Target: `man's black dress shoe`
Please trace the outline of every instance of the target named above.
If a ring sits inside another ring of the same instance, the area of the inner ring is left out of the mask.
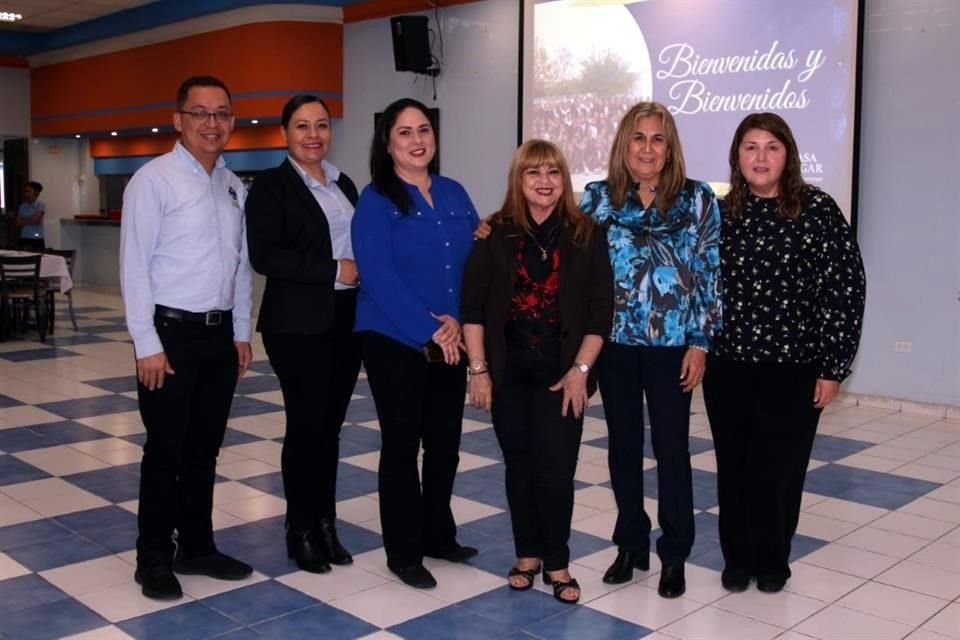
[[[661,597],[668,598],[676,598],[682,595],[685,591],[685,586],[684,563],[670,565],[664,565],[661,570],[661,574],[658,587],[658,592]]]
[[[134,575],[136,583],[141,585],[143,595],[149,598],[159,600],[176,600],[181,598],[183,593],[179,582],[168,565],[155,565],[144,567],[140,567],[136,570]]]
[[[184,575],[203,575],[217,579],[226,580],[241,580],[250,576],[253,570],[251,566],[215,550],[209,554],[195,556],[182,553],[178,548],[173,565],[173,570],[177,573]]]
[[[288,530],[286,534],[287,557],[293,559],[299,569],[312,573],[322,574],[330,572],[331,568],[322,544],[311,531],[292,531]]]
[[[478,550],[475,547],[460,545],[456,543],[454,547],[440,552],[426,552],[425,555],[432,558],[445,560],[450,562],[461,563],[478,554]]]
[[[314,533],[315,538],[317,539],[325,555],[330,564],[339,565],[347,565],[352,564],[353,559],[350,553],[343,547],[338,538],[335,526],[335,521],[330,518],[323,518],[318,523]]]
[[[734,593],[739,593],[744,591],[748,588],[750,580],[750,574],[747,570],[732,568],[728,568],[723,570],[721,577],[721,583],[725,590]]]
[[[633,579],[633,572],[634,568],[644,571],[649,570],[649,552],[638,552],[620,551],[614,561],[607,570],[603,577],[603,582],[607,584],[620,584],[628,582]]]
[[[399,577],[401,581],[409,586],[420,589],[431,589],[437,586],[436,580],[428,570],[421,564],[416,564],[401,568],[389,567],[391,571]]]
[[[787,578],[779,575],[761,575],[757,577],[757,589],[762,592],[769,593],[778,593],[784,588]]]

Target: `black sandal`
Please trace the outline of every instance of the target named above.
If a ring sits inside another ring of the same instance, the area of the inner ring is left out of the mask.
[[[537,574],[540,573],[541,566],[525,570],[520,569],[514,565],[508,573],[508,585],[512,590],[519,591],[525,591],[530,589],[534,586],[534,582]],[[509,579],[513,577],[523,577],[528,582],[521,586],[516,586]]]
[[[553,587],[553,597],[561,603],[574,605],[578,603],[582,593],[580,586],[577,580],[574,578],[564,582],[558,581],[550,577],[545,568],[543,571],[543,578],[544,584]],[[563,592],[567,589],[576,589],[578,596],[574,599],[567,599],[562,597]]]

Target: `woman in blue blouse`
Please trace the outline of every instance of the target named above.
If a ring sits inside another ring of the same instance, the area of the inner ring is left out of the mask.
[[[643,485],[644,395],[648,403],[653,451],[657,460],[658,518],[662,533],[656,544],[662,567],[658,591],[662,597],[679,597],[685,590],[684,563],[692,546],[694,535],[691,471],[688,444],[691,393],[704,375],[706,355],[720,318],[718,294],[720,217],[716,198],[708,184],[688,179],[676,126],[668,110],[660,103],[642,102],[631,108],[621,120],[612,146],[607,180],[588,184],[580,207],[606,230],[614,278],[614,327],[597,363],[597,373],[609,434],[609,469],[619,512],[613,538],[620,552],[603,579],[613,585],[631,580],[634,568],[648,570],[651,522],[645,511]]]
[[[45,214],[45,204],[37,199],[43,188],[39,182],[29,181],[24,188],[24,200],[19,207],[16,224],[20,229],[19,246],[20,250],[42,252],[45,248],[43,225],[43,218]]]
[[[351,228],[354,253],[362,281],[358,300],[355,330],[362,333],[362,353],[379,420],[382,440],[379,467],[380,516],[388,566],[404,583],[419,588],[433,588],[437,582],[422,563],[424,555],[460,563],[478,552],[474,548],[458,545],[450,501],[458,463],[466,382],[465,367],[460,358],[461,328],[458,319],[462,274],[472,247],[472,234],[479,220],[469,196],[459,182],[437,175],[435,127],[427,107],[412,99],[401,99],[387,106],[375,129],[370,156],[371,184],[365,187],[357,204]],[[424,450],[422,476],[418,477],[417,460],[421,442]]]

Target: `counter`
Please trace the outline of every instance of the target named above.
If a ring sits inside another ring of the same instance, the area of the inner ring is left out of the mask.
[[[119,287],[118,260],[120,236],[120,221],[111,219],[60,219],[61,248],[77,250],[73,271],[73,278],[76,285],[92,287]]]

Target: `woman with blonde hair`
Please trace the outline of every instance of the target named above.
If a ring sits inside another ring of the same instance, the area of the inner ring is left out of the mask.
[[[596,368],[609,434],[609,469],[619,513],[613,537],[620,553],[604,575],[604,583],[617,584],[631,580],[635,568],[648,571],[651,522],[643,506],[644,396],[648,407],[658,483],[658,519],[662,533],[656,544],[662,567],[658,591],[665,598],[679,597],[685,590],[684,564],[694,541],[692,482],[688,440],[691,393],[703,378],[707,353],[712,347],[712,337],[720,322],[720,304],[718,299],[720,214],[716,197],[708,184],[687,178],[677,127],[670,112],[658,102],[640,102],[622,117],[612,146],[607,180],[587,184],[580,207],[604,229],[614,276],[614,324]]]
[[[490,236],[477,242],[465,270],[461,301],[461,317],[469,362],[469,392],[471,404],[491,411],[494,428],[505,457],[507,494],[512,520],[517,561],[507,577],[512,590],[530,589],[542,568],[544,584],[553,585],[555,599],[571,605],[580,599],[580,587],[568,570],[570,555],[568,545],[573,506],[574,477],[587,399],[596,388],[592,367],[610,330],[613,307],[611,274],[604,235],[576,206],[566,161],[555,145],[541,140],[530,140],[517,149],[511,164],[504,204],[492,218]]]

